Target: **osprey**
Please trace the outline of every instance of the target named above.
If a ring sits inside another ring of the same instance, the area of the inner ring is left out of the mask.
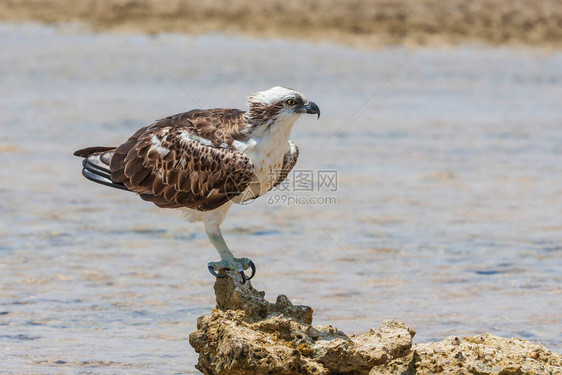
[[[293,168],[298,158],[298,148],[289,138],[294,122],[304,113],[321,115],[318,106],[295,90],[282,87],[274,87],[266,91],[254,93],[248,100],[249,107],[248,111],[220,108],[203,110],[198,109],[164,118],[138,130],[124,143],[117,147],[90,147],[76,151],[74,155],[84,158],[82,174],[92,181],[112,187],[137,193],[141,198],[164,208],[176,208],[185,210],[189,221],[203,221],[209,239],[219,253],[221,261],[207,263],[209,270],[215,277],[225,277],[219,274],[221,270],[230,269],[240,273],[243,282],[255,275],[255,265],[249,258],[234,258],[221,233],[220,226],[231,205],[259,197],[281,183]],[[251,267],[251,274],[248,278],[243,271]]]

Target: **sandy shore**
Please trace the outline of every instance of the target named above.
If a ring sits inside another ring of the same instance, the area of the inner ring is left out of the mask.
[[[368,47],[395,44],[418,45],[446,45],[471,42],[493,44],[548,46],[560,47],[562,43],[562,2],[555,0],[517,0],[513,1],[493,0],[481,0],[469,2],[458,0],[447,1],[433,0],[400,1],[396,0],[349,1],[345,0],[269,0],[257,2],[246,0],[233,0],[226,7],[223,1],[215,0],[203,1],[189,0],[84,0],[80,1],[58,0],[38,0],[32,1],[0,0],[0,20],[17,22],[34,21],[45,23],[70,22],[77,21],[86,23],[95,31],[118,31],[151,33],[170,32],[203,33],[217,31],[238,32],[256,36],[295,38],[319,41],[325,40]]]

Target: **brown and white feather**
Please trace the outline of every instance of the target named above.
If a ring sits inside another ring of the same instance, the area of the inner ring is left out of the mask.
[[[184,207],[204,211],[216,208],[243,192],[253,178],[253,163],[247,156],[232,149],[232,141],[245,139],[241,132],[245,126],[243,111],[222,109],[196,110],[168,117],[138,131],[125,143],[116,149],[110,163],[111,179],[117,183],[123,183],[128,189],[137,193],[145,200],[150,201],[161,207],[174,208]]]
[[[143,199],[154,203],[160,207],[193,209],[200,212],[214,210],[230,201],[236,202],[256,198],[277,186],[286,178],[297,162],[299,151],[295,144],[288,140],[292,126],[298,116],[285,108],[285,98],[288,94],[302,102],[300,94],[288,89],[277,87],[264,92],[255,93],[249,100],[250,110],[246,112],[235,109],[224,109],[194,110],[167,117],[140,129],[124,143],[116,148],[108,147],[92,147],[76,151],[75,155],[85,157],[83,175],[98,183],[135,192]]]

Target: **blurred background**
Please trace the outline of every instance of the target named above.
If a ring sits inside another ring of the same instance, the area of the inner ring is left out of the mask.
[[[416,342],[484,333],[525,338],[559,352],[562,348],[562,105],[562,3],[553,0],[411,1],[197,1],[184,0],[0,1],[0,273],[0,373],[195,373],[196,354],[187,343],[188,334],[195,330],[196,318],[214,308],[213,280],[205,263],[218,258],[199,223],[188,224],[178,211],[159,209],[131,194],[91,183],[80,176],[81,161],[71,153],[81,147],[119,145],[140,127],[168,115],[196,108],[229,107],[245,109],[248,94],[278,85],[296,88],[321,107],[322,118],[302,117],[291,135],[300,148],[299,171],[337,171],[337,189],[288,190],[283,197],[304,197],[300,202],[265,197],[250,205],[232,207],[222,229],[234,254],[252,258],[259,270],[252,284],[272,301],[279,293],[315,309],[315,324],[331,324],[351,334],[378,327],[383,319],[397,319],[417,330]]]

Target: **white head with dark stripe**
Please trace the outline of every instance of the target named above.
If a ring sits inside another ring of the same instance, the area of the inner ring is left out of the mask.
[[[303,113],[316,114],[320,117],[320,111],[317,105],[313,102],[309,100],[301,93],[293,89],[277,86],[265,91],[255,93],[248,98],[249,109],[245,116],[253,131],[258,131],[258,129],[264,127],[268,128],[283,124],[290,124],[290,127]]]

